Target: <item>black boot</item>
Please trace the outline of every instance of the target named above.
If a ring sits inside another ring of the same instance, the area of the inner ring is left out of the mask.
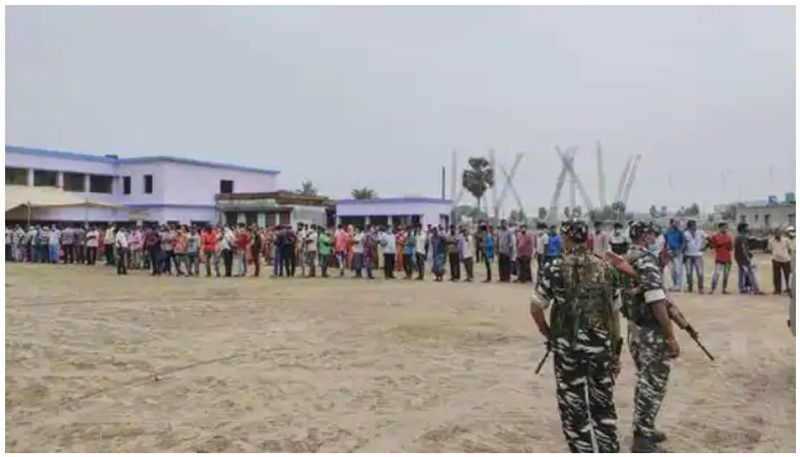
[[[632,447],[630,452],[637,453],[662,453],[667,452],[657,445],[654,439],[649,439],[638,435],[634,435]]]
[[[660,443],[666,441],[667,437],[665,433],[664,432],[659,430],[655,430],[652,437],[652,441],[655,443]]]

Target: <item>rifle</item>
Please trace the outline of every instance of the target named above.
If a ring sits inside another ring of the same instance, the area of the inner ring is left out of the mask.
[[[535,370],[535,374],[537,374],[538,375],[547,359],[551,351],[551,348],[549,343],[547,346],[546,352],[544,356],[540,361]]]
[[[714,361],[715,359],[712,355],[702,343],[699,338],[699,334],[689,323],[669,296],[666,299],[668,314],[671,320],[675,321],[679,328],[686,331],[710,360]],[[620,256],[608,250],[602,258],[607,261],[619,271],[628,276],[637,277],[631,265]]]

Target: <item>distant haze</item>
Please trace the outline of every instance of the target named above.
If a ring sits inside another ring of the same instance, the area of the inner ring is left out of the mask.
[[[510,168],[514,152],[528,151],[515,181],[529,215],[548,205],[560,166],[553,146],[581,145],[575,167],[597,205],[596,140],[602,140],[609,198],[614,194],[624,162],[632,152],[643,155],[628,206],[644,211],[652,204],[673,206],[695,202],[704,207],[738,199],[763,199],[795,188],[795,8],[791,7],[510,7],[6,7],[6,144],[133,156],[163,154],[281,169],[280,186],[292,190],[309,178],[324,195],[348,198],[351,188],[372,187],[382,196],[440,195],[440,166],[450,167],[451,150],[458,149],[463,167],[467,157],[495,148],[499,162]],[[514,206],[510,192],[504,208]]]

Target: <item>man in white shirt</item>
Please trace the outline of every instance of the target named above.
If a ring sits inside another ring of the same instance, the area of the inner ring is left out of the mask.
[[[549,243],[549,237],[546,224],[540,222],[537,224],[536,247],[537,269],[537,278],[538,278],[544,266],[546,255],[546,250]]]
[[[354,227],[353,246],[353,258],[352,260],[356,278],[361,278],[364,259],[364,245],[365,235],[359,227]]]
[[[427,257],[428,245],[428,232],[419,224],[416,229],[416,236],[415,257],[418,273],[417,280],[424,280],[425,265]]]
[[[379,238],[379,242],[383,249],[384,265],[384,275],[385,279],[394,279],[393,270],[394,270],[396,250],[396,239],[390,228],[387,230],[382,232]]]
[[[48,242],[49,248],[49,259],[51,263],[59,263],[60,257],[60,239],[61,233],[59,229],[55,226],[51,226],[51,229],[48,234],[49,238]]]
[[[302,238],[304,245],[304,260],[301,264],[308,264],[309,268],[309,277],[315,277],[316,273],[315,266],[315,262],[318,250],[318,241],[317,226],[313,223],[309,230],[305,230],[302,232],[298,233],[298,237],[302,236]],[[301,274],[305,275],[304,268],[301,268]]]
[[[116,231],[114,247],[115,248],[117,267],[117,275],[127,275],[126,263],[126,259],[128,247],[128,242],[127,231],[125,228],[121,228]]]
[[[702,255],[706,240],[706,234],[701,230],[698,231],[696,221],[690,219],[687,223],[687,228],[684,232],[684,260],[686,267],[686,273],[688,292],[693,292],[693,272],[697,272],[698,294],[704,294],[703,279],[703,260]]]
[[[221,247],[226,277],[231,277],[232,273],[233,253],[233,248],[235,241],[235,236],[230,227],[226,226],[224,229],[221,243]]]
[[[115,225],[109,225],[106,229],[105,233],[104,240],[106,259],[106,265],[112,265],[114,262],[115,228]]]
[[[470,234],[466,228],[462,227],[461,230],[461,235],[459,241],[461,260],[464,264],[466,272],[466,282],[472,282],[473,278],[473,255],[474,237]]]
[[[782,287],[781,272],[783,275],[786,286],[786,292],[789,292],[792,286],[790,283],[791,265],[791,261],[794,257],[794,247],[788,236],[782,236],[781,229],[775,229],[774,236],[769,239],[768,244],[768,249],[772,256],[772,268],[773,276],[774,294],[782,294]]]
[[[594,225],[595,231],[593,238],[593,244],[592,249],[594,254],[601,257],[608,251],[610,250],[609,238],[609,234],[602,228],[602,222],[596,221]]]

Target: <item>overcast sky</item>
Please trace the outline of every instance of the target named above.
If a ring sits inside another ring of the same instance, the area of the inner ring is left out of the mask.
[[[291,189],[310,178],[323,194],[342,199],[355,187],[373,187],[381,196],[440,195],[440,166],[450,167],[452,149],[458,150],[461,161],[495,148],[499,164],[510,167],[515,152],[527,152],[514,182],[529,213],[549,204],[560,166],[554,147],[580,146],[575,167],[596,205],[598,198],[595,140],[602,141],[609,199],[614,193],[627,156],[637,152],[643,155],[628,206],[644,210],[652,203],[671,206],[696,201],[703,206],[738,199],[759,199],[795,188],[795,19],[793,7],[465,7],[461,8],[383,7],[6,7],[6,144],[131,156],[163,154],[281,169],[280,186]],[[514,204],[510,192],[506,208]]]

